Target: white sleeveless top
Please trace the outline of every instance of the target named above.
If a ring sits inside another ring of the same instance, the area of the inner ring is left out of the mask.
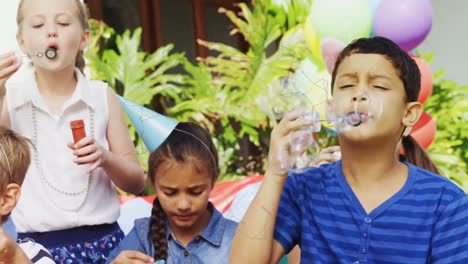
[[[67,229],[84,225],[94,225],[115,222],[119,216],[120,208],[115,186],[103,169],[98,168],[89,175],[85,172],[89,165],[78,165],[72,161],[76,158],[66,144],[73,141],[72,133],[69,125],[71,120],[84,119],[86,135],[91,136],[93,129],[95,139],[104,149],[109,149],[106,134],[108,119],[107,84],[103,82],[87,80],[77,68],[75,74],[78,82],[75,90],[71,98],[65,102],[61,113],[57,115],[51,113],[42,98],[37,87],[33,70],[25,79],[7,85],[7,102],[10,119],[11,128],[15,131],[32,140],[37,139],[36,150],[32,150],[31,164],[21,189],[22,193],[18,204],[14,210],[12,216],[18,232],[43,232]],[[35,137],[34,129],[35,125],[37,133]]]

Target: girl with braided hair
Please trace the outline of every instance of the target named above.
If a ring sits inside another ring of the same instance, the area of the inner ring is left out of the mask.
[[[108,263],[162,263],[227,263],[231,242],[238,223],[224,218],[208,199],[211,191],[219,175],[217,151],[208,132],[194,123],[179,123],[163,144],[150,155],[148,163],[148,175],[155,187],[157,195],[153,205],[151,217],[135,220],[135,226],[115,250],[109,256]]]

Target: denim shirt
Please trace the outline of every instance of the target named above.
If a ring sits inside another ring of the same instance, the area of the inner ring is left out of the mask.
[[[168,245],[168,258],[166,261],[167,264],[191,263],[192,264],[210,263],[217,264],[228,263],[228,259],[232,240],[236,230],[238,223],[227,219],[209,202],[208,208],[212,210],[212,215],[208,224],[200,234],[192,238],[186,247],[176,239],[174,234],[172,233],[168,224],[166,225]],[[110,263],[114,259],[124,250],[130,250],[139,251],[152,257],[154,254],[154,248],[150,233],[150,218],[136,219],[134,228],[130,232],[110,254],[106,263]]]

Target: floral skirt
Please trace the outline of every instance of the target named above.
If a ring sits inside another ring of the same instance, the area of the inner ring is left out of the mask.
[[[78,264],[105,263],[109,254],[119,243],[124,238],[124,234],[117,223],[94,226],[84,226],[71,229],[41,233],[19,233],[17,238],[22,239],[29,238],[41,244],[48,249],[55,262],[61,264]]]

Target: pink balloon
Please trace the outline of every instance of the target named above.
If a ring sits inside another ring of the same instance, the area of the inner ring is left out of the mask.
[[[430,68],[428,64],[422,59],[418,57],[411,55],[410,55],[415,61],[421,73],[421,88],[418,100],[421,104],[424,104],[425,102],[432,93],[433,88],[432,77],[432,73]]]
[[[320,40],[320,48],[323,60],[328,71],[331,74],[335,65],[338,56],[345,46],[342,42],[334,38],[330,37],[326,37]]]
[[[375,13],[373,25],[373,32],[375,36],[382,36],[390,39],[399,45],[403,49],[406,51],[410,51],[416,47],[424,40],[431,30],[432,24],[432,8],[430,0],[381,0]]]

